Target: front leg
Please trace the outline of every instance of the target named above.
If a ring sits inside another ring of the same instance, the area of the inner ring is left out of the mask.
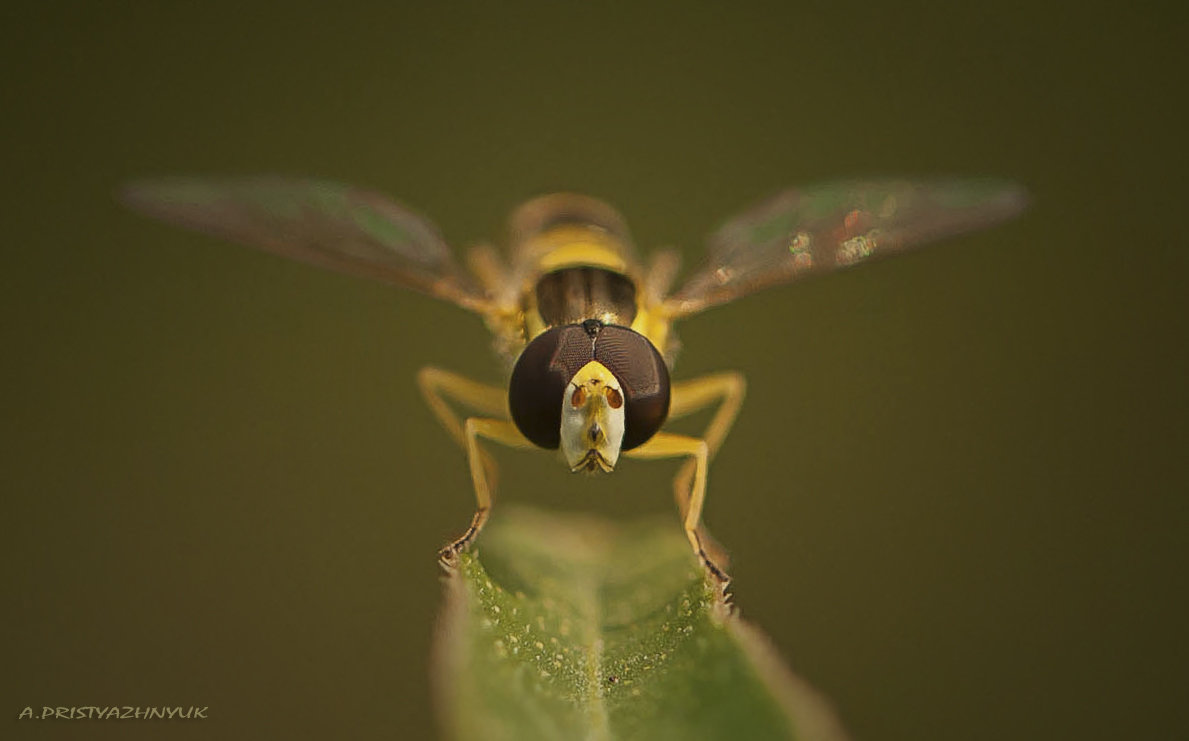
[[[421,368],[417,376],[417,382],[426,403],[439,422],[465,452],[467,448],[463,425],[464,417],[460,417],[448,401],[458,406],[476,411],[486,416],[507,419],[508,415],[506,390],[472,380],[456,373],[431,366]],[[485,450],[480,455],[489,480],[494,481],[498,473],[494,459]]]
[[[724,442],[739,412],[746,393],[746,382],[742,373],[726,371],[676,383],[672,387],[672,400],[669,418],[675,419],[695,413],[713,405],[718,405],[702,436],[708,447],[708,460],[712,460]],[[690,460],[680,468],[673,482],[674,497],[680,510],[685,511],[693,489],[693,480],[695,472],[695,461]],[[727,561],[726,552],[706,530],[704,526],[700,526],[699,533],[703,547],[722,563]]]
[[[439,551],[439,561],[444,568],[452,568],[459,553],[469,546],[487,521],[493,501],[493,484],[488,473],[489,467],[495,469],[485,451],[479,447],[480,436],[515,448],[530,448],[534,445],[522,435],[511,421],[498,419],[468,418],[462,428],[465,447],[476,498],[476,509],[470,525],[460,537]]]
[[[457,374],[434,367],[424,367],[418,374],[418,384],[428,405],[442,425],[465,451],[476,497],[477,506],[471,524],[461,536],[439,551],[439,562],[445,567],[452,566],[456,556],[472,542],[487,520],[491,508],[497,472],[496,464],[490,453],[479,446],[478,437],[484,437],[514,447],[533,447],[508,418],[506,390],[477,382]],[[491,416],[466,418],[465,423],[446,400]]]
[[[701,531],[701,514],[705,497],[709,452],[709,446],[705,440],[677,434],[660,432],[639,447],[625,453],[629,457],[644,459],[656,459],[680,457],[690,457],[694,472],[691,493],[684,503],[678,501],[685,531],[695,553],[710,573],[725,587],[730,577],[715,563],[703,545]]]
[[[709,459],[713,459],[729,432],[739,412],[746,393],[746,380],[740,372],[726,371],[672,384],[669,418],[674,419],[689,415],[718,402],[719,406],[702,436],[708,446]]]
[[[477,411],[487,416],[508,419],[507,390],[474,381],[458,374],[435,367],[424,367],[418,372],[417,381],[426,403],[442,425],[456,442],[465,449],[466,445],[462,420],[445,400],[449,399],[460,405]]]

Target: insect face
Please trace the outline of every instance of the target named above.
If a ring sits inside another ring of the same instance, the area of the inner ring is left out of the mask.
[[[627,328],[589,320],[583,323],[551,328],[534,339],[523,351],[513,370],[509,388],[509,408],[515,425],[525,437],[540,448],[561,449],[572,470],[612,470],[620,453],[643,444],[657,432],[667,417],[670,399],[669,374],[661,356],[645,337]]]
[[[625,413],[622,388],[613,374],[600,361],[592,360],[579,370],[565,391],[566,397],[561,406],[560,446],[571,471],[610,472],[618,460],[625,429]]]

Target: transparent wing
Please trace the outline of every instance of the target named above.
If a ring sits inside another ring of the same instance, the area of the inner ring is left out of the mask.
[[[1022,188],[1000,180],[942,180],[917,182],[890,180],[886,181],[844,181],[780,193],[722,226],[709,240],[707,263],[665,302],[673,317],[692,314],[764,288],[845,267],[876,257],[895,253],[936,239],[980,228],[1017,215],[1027,203]]]
[[[380,194],[333,182],[267,176],[229,179],[167,178],[132,182],[119,193],[123,203],[148,216],[340,272],[412,288],[480,312],[488,306],[488,300],[459,267],[449,249],[431,222]]]

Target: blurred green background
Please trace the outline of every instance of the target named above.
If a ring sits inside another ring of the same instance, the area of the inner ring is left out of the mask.
[[[525,198],[560,188],[600,195],[623,210],[641,247],[679,245],[692,263],[717,222],[781,187],[854,175],[996,175],[1026,183],[1035,201],[1024,219],[925,251],[742,301],[683,324],[678,378],[727,367],[747,372],[751,396],[711,475],[706,521],[733,553],[736,600],[804,677],[827,694],[857,739],[1170,739],[1186,733],[1186,288],[1183,25],[1141,2],[1099,13],[1089,4],[622,3],[208,4],[30,4],[2,11],[4,179],[3,348],[4,655],[1,735],[13,738],[426,738],[434,734],[426,665],[440,591],[434,552],[469,520],[473,503],[463,459],[420,401],[412,379],[424,363],[498,382],[500,370],[477,318],[421,296],[334,275],[142,220],[113,204],[112,189],[136,175],[276,173],[330,177],[387,191],[431,216],[455,245],[502,237],[506,215]],[[628,463],[609,480],[574,478],[548,456],[501,451],[503,500],[627,516],[669,511],[672,464]],[[15,721],[23,706],[88,705],[209,705],[210,720],[192,723]]]

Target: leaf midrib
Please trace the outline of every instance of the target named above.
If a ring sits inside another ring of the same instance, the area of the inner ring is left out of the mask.
[[[598,586],[596,579],[590,575],[574,582],[578,588],[576,596],[578,605],[585,622],[584,637],[587,647],[586,673],[587,677],[587,690],[586,694],[587,714],[592,723],[587,737],[588,741],[611,741],[609,722],[601,678],[604,644],[602,626],[602,612],[597,598]]]

